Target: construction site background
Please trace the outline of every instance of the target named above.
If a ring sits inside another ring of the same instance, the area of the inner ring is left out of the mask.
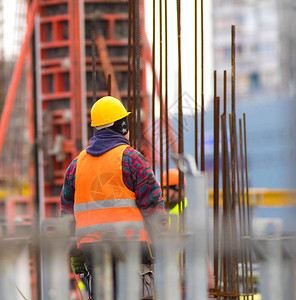
[[[155,49],[153,53],[153,1],[138,1],[141,24],[139,32],[140,65],[136,61],[136,53],[129,53],[129,21],[131,1],[79,1],[57,0],[53,1],[41,1],[34,27],[34,35],[31,40],[20,82],[15,91],[15,99],[0,159],[0,220],[1,235],[4,239],[34,237],[37,227],[48,219],[59,218],[59,196],[66,167],[85,145],[92,132],[89,123],[89,112],[93,99],[93,89],[92,50],[91,31],[95,29],[98,39],[96,58],[97,76],[95,93],[97,98],[107,94],[109,87],[135,115],[131,122],[133,130],[131,142],[134,147],[139,149],[153,165],[160,183],[166,166],[175,167],[171,154],[183,139],[183,154],[200,155],[202,150],[201,135],[198,133],[198,147],[195,138],[195,120],[198,116],[198,130],[201,130],[201,103],[196,110],[194,92],[197,84],[199,102],[201,88],[200,77],[204,76],[206,101],[204,116],[204,161],[208,187],[207,194],[208,198],[207,211],[209,229],[207,233],[210,255],[215,261],[215,231],[217,227],[214,216],[217,205],[214,200],[215,168],[214,148],[215,94],[221,95],[220,109],[222,113],[224,91],[227,98],[228,113],[232,113],[232,73],[231,25],[236,25],[236,113],[239,118],[245,113],[248,145],[248,175],[251,225],[254,220],[258,236],[252,235],[254,250],[254,269],[258,269],[262,260],[266,271],[281,272],[280,268],[288,263],[295,266],[295,249],[296,203],[295,196],[296,178],[295,93],[296,71],[295,47],[296,11],[293,0],[228,1],[216,0],[206,3],[204,9],[205,29],[205,71],[194,79],[194,2],[177,1],[182,7],[182,23],[188,18],[189,22],[182,25],[182,42],[190,51],[183,51],[182,79],[183,87],[180,95],[178,61],[177,20],[176,9],[170,10],[171,30],[169,57],[169,100],[162,113],[160,102],[165,100],[165,63],[161,66],[159,18],[156,19],[156,34]],[[9,32],[3,31],[8,20],[3,9],[4,2],[0,1],[0,112],[2,113],[12,76],[24,37],[26,26],[30,21],[33,1],[18,0],[15,4],[15,10],[10,18],[15,20]],[[265,258],[262,252],[269,237],[275,240],[288,240],[289,247],[285,243],[283,257],[288,259],[269,269],[268,264],[280,251],[277,244],[270,242],[278,251]],[[36,254],[33,250],[28,262],[32,291],[32,299],[37,299],[37,273]],[[219,213],[223,215],[223,169],[222,136],[219,151]],[[167,113],[171,123],[169,127],[171,138],[169,146],[159,141],[166,139],[165,122],[159,122],[159,115]],[[79,299],[75,276],[69,272],[67,264],[64,270],[70,283],[69,292]],[[289,267],[290,298],[295,300],[295,273]],[[179,132],[180,98],[182,99],[182,136]],[[13,41],[10,50],[5,49],[5,38],[8,34]],[[156,1],[156,13],[158,17],[161,2],[164,16],[165,1]],[[270,221],[274,229],[264,235],[262,228],[269,228],[266,222]],[[263,282],[261,289],[268,289],[275,278],[270,278],[271,282]],[[81,6],[84,5],[83,23],[79,18]],[[227,91],[222,83],[227,70]],[[215,297],[221,291],[216,287],[210,296]],[[198,61],[201,54],[201,42],[198,42]],[[284,291],[279,291],[275,299],[280,300]],[[217,70],[215,91],[213,70]],[[198,158],[197,164],[200,171],[202,158]],[[231,139],[229,134],[227,143],[231,151]],[[261,277],[255,271],[254,282]],[[165,147],[169,147],[169,159],[165,151]],[[247,194],[243,192],[245,196],[243,202],[247,205]],[[133,43],[137,45],[136,36],[132,36]],[[263,219],[262,223],[256,223],[256,219]],[[163,40],[163,56],[166,44]],[[84,82],[80,75],[85,72]],[[163,17],[163,39],[165,34]],[[198,62],[198,73],[202,65]],[[135,104],[139,100],[139,111]]]

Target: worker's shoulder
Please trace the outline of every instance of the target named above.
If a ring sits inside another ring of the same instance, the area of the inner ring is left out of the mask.
[[[135,149],[129,146],[129,147],[126,148],[123,153],[123,160],[127,160],[131,162],[132,161],[141,161],[147,163],[147,161],[141,153]]]
[[[66,171],[66,173],[67,173],[71,172],[70,173],[76,170],[77,165],[78,155],[77,157],[73,159],[71,163],[69,165]]]

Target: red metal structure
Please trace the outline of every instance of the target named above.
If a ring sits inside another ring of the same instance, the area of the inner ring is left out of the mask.
[[[81,103],[80,56],[79,5],[79,1],[62,1],[44,1],[40,2],[40,18],[36,25],[36,50],[37,66],[40,66],[40,71],[37,76],[36,81],[41,81],[41,93],[40,97],[43,120],[44,145],[43,152],[44,156],[45,210],[45,217],[54,217],[58,216],[58,199],[63,181],[63,177],[65,170],[70,162],[78,153],[82,146],[81,143],[82,138],[81,127]],[[39,30],[41,36],[37,36]]]
[[[35,56],[41,60],[36,62],[40,67],[40,78],[35,78],[41,82],[41,97],[43,121],[44,156],[45,208],[45,217],[57,216],[58,212],[57,208],[65,170],[69,164],[77,155],[91,134],[91,130],[83,137],[83,128],[89,121],[87,110],[91,107],[92,92],[91,87],[91,30],[99,31],[107,50],[106,56],[97,56],[96,60],[97,66],[97,98],[107,94],[106,66],[111,67],[115,77],[121,100],[125,103],[127,98],[127,81],[128,61],[127,57],[128,47],[127,33],[128,19],[128,1],[84,1],[84,7],[79,5],[79,1],[57,0],[40,2],[40,19],[37,25],[37,32],[40,31],[40,37],[36,39],[36,49],[40,53]],[[85,36],[81,36],[81,26],[85,27]],[[84,67],[86,72],[84,78],[80,75]],[[82,91],[84,79],[86,91]],[[101,41],[98,39],[97,44]]]

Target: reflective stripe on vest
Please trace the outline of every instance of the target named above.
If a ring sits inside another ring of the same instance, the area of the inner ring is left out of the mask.
[[[135,193],[129,190],[125,185],[122,178],[122,154],[128,145],[121,145],[113,149],[98,157],[94,157],[86,153],[85,150],[81,152],[78,158],[76,170],[75,188],[74,211],[76,226],[77,244],[92,242],[100,240],[103,233],[113,231],[118,233],[119,235],[125,232],[125,235],[130,238],[133,236],[138,238],[138,240],[151,242],[144,228],[144,223],[142,214],[136,204],[135,198]]]
[[[76,204],[74,210],[75,213],[88,211],[98,209],[111,208],[115,207],[119,208],[126,207],[133,207],[137,208],[136,203],[134,199],[109,199],[111,200],[92,201],[94,202],[82,203]]]

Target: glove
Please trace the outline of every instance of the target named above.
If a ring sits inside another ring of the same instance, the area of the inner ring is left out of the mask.
[[[87,269],[86,269],[84,264],[85,262],[85,258],[84,254],[80,254],[78,255],[72,255],[71,258],[71,266],[73,270],[76,274],[84,274],[86,276],[88,273]]]

